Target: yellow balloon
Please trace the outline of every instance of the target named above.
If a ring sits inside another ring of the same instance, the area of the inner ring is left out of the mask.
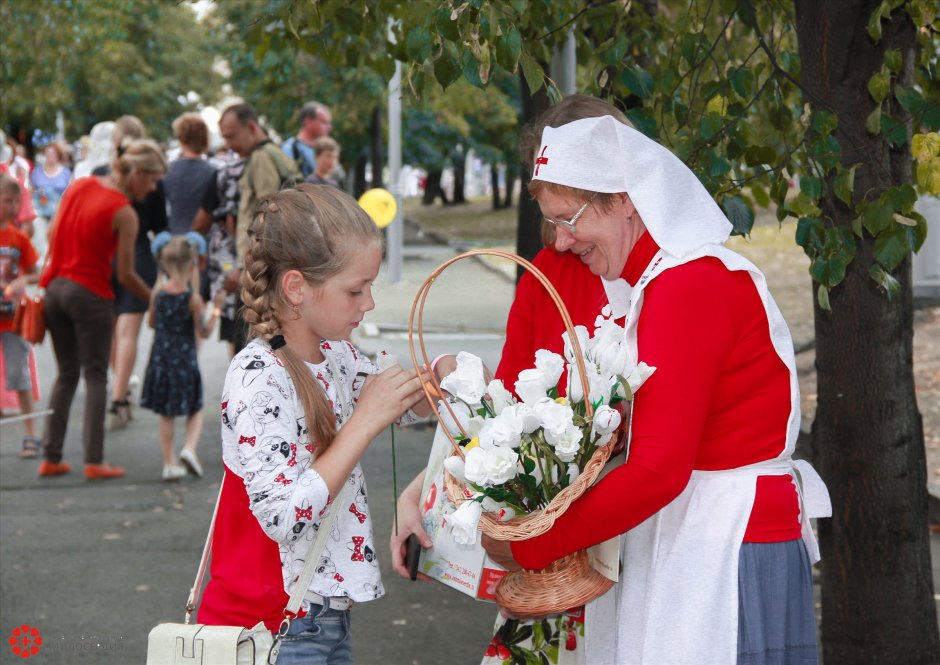
[[[358,200],[359,204],[372,219],[378,228],[386,228],[394,219],[397,212],[397,203],[395,197],[387,190],[380,188],[375,188],[364,192]]]

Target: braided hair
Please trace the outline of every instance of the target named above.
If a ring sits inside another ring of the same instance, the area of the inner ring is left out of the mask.
[[[294,318],[292,307],[282,292],[281,277],[290,270],[299,271],[310,285],[319,286],[346,268],[356,249],[369,241],[381,243],[380,231],[361,207],[349,195],[331,186],[302,184],[261,198],[252,221],[247,229],[248,243],[241,280],[244,321],[249,325],[249,337],[268,341],[282,333],[282,322]],[[302,359],[288,344],[272,346],[273,351],[287,369],[301,402],[310,435],[319,455],[329,446],[336,434],[335,417],[326,395]]]

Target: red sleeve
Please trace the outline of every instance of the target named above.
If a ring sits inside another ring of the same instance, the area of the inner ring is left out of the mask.
[[[499,364],[494,377],[501,379],[508,390],[513,391],[516,379],[521,371],[534,366],[535,347],[533,334],[535,329],[537,303],[540,295],[536,290],[542,288],[533,276],[526,271],[517,285],[515,296],[509,312],[506,327],[506,336]]]
[[[728,271],[715,259],[702,259],[665,271],[646,288],[638,332],[638,358],[657,369],[635,397],[632,444],[628,462],[615,469],[569,507],[550,531],[536,538],[512,543],[513,555],[520,564],[529,569],[543,568],[561,557],[616,536],[640,524],[678,496],[687,485],[697,454],[708,411],[710,389],[717,382],[725,359],[733,349],[735,337],[734,295],[728,292]]]

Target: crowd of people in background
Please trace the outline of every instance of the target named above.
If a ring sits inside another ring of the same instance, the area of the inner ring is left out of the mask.
[[[146,138],[150,133],[138,117],[128,115],[95,124],[88,136],[71,146],[58,139],[39,144],[31,162],[23,145],[0,131],[0,322],[4,367],[0,375],[0,394],[17,396],[11,406],[25,416],[21,458],[42,457],[38,472],[40,477],[59,476],[72,470],[62,459],[69,410],[80,378],[84,375],[86,394],[83,434],[85,478],[92,480],[122,477],[125,470],[104,461],[105,430],[128,427],[137,403],[159,415],[164,481],[203,473],[196,449],[202,424],[202,387],[196,358],[197,340],[212,335],[218,318],[218,336],[233,357],[247,343],[239,287],[250,212],[261,197],[302,181],[341,187],[340,145],[331,137],[332,119],[329,107],[312,100],[298,110],[298,133],[276,145],[251,104],[235,103],[222,112],[217,130],[224,144],[210,147],[211,130],[199,113],[184,113],[173,121],[171,143],[164,147]],[[29,417],[39,393],[32,348],[12,330],[13,313],[28,284],[40,281],[46,295],[45,312],[57,368],[48,403],[51,413],[42,421]],[[144,319],[156,330],[143,384],[135,373]],[[178,415],[187,419],[184,443],[178,455],[173,448],[173,422]]]

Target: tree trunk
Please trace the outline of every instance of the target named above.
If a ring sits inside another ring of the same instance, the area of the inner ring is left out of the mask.
[[[461,204],[466,203],[465,192],[466,159],[467,155],[465,151],[460,151],[454,156],[452,160],[454,179],[454,186],[451,204]]]
[[[505,193],[502,206],[507,208],[512,206],[513,198],[513,193],[517,176],[516,170],[518,169],[512,168],[507,165],[505,179]]]
[[[521,172],[521,191],[518,209],[517,240],[517,254],[530,261],[543,248],[540,231],[541,225],[541,214],[538,205],[528,193],[527,185],[531,177],[528,169],[523,166]],[[522,115],[519,125],[523,126],[531,122],[551,106],[544,86],[535,93],[531,93],[522,72],[520,70],[520,94],[522,106]],[[517,281],[522,276],[524,269],[518,265],[517,270]]]
[[[922,424],[915,400],[912,349],[913,326],[910,257],[892,274],[902,284],[902,293],[890,300],[867,275],[873,261],[874,240],[866,233],[844,280],[830,295],[831,312],[815,308],[816,356],[818,405],[811,438],[818,470],[828,486],[833,506],[833,518],[820,520],[823,661],[828,665],[860,665],[881,663],[930,664],[940,662],[940,639],[934,602],[927,514],[926,465]],[[907,147],[893,156],[884,137],[867,134],[864,121],[875,106],[866,88],[869,78],[881,68],[885,49],[899,49],[907,62],[913,62],[915,30],[904,10],[895,11],[892,21],[883,23],[883,39],[876,45],[865,31],[868,20],[879,0],[795,0],[804,95],[812,107],[832,110],[840,117],[835,136],[842,146],[842,165],[860,164],[854,188],[857,203],[911,179],[911,159]],[[849,228],[854,213],[831,194],[821,202],[824,218]]]
[[[439,196],[443,205],[449,205],[449,202],[444,191],[441,186],[442,170],[432,170],[427,172],[425,189],[422,198],[422,205],[432,205]]]
[[[498,210],[501,206],[501,200],[499,188],[499,173],[498,164],[492,163],[490,165],[491,188],[492,198],[492,210]]]
[[[371,115],[370,130],[370,158],[372,166],[372,171],[371,188],[383,188],[383,176],[382,178],[384,163],[383,151],[382,118],[382,110],[380,106],[376,106],[373,110]]]
[[[360,154],[355,163],[354,170],[354,199],[359,197],[368,189],[368,183],[366,179],[366,166],[368,162],[368,157],[364,154]]]

